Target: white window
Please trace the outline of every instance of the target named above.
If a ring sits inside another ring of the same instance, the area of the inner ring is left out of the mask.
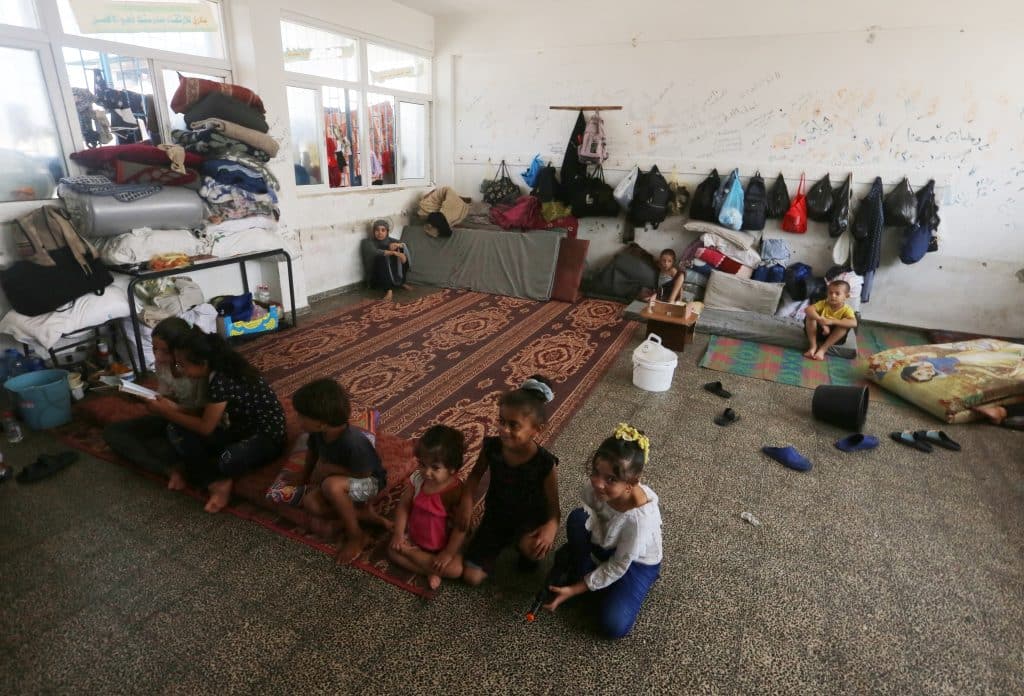
[[[160,143],[169,141],[172,130],[185,127],[181,116],[170,111],[169,102],[178,84],[178,74],[222,81],[231,79],[220,0],[175,0],[169,3],[140,0],[3,0],[0,20],[0,139],[0,202],[52,198],[56,182],[67,171],[66,154],[89,147],[138,142]]]
[[[432,75],[430,57],[368,41],[360,37],[304,24],[301,19],[281,21],[283,63],[287,75],[290,130],[296,184],[304,191],[363,188],[370,186],[425,185],[430,181],[429,144]]]

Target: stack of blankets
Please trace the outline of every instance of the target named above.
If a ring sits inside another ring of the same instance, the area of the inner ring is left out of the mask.
[[[269,128],[264,116],[265,108],[260,97],[245,87],[179,75],[179,86],[170,103],[173,110],[184,115],[188,130],[176,130],[171,134],[174,141],[188,152],[204,158],[199,168],[202,178],[199,194],[207,204],[211,224],[254,217],[279,219],[278,196],[279,183],[265,164],[278,153],[279,145],[268,133]]]

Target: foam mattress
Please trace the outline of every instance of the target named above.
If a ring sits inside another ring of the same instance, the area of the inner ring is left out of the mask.
[[[111,196],[80,194],[68,191],[63,198],[79,232],[86,237],[107,237],[127,233],[137,228],[164,229],[187,229],[198,226],[204,221],[206,211],[203,201],[195,190],[178,187],[163,187],[160,191],[141,199],[130,202],[122,202]]]

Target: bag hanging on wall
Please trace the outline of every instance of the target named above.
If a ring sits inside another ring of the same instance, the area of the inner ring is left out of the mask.
[[[608,159],[608,155],[606,147],[606,138],[603,120],[597,110],[588,122],[578,152],[579,160],[586,164],[599,164]]]
[[[728,178],[727,190],[718,214],[718,222],[724,226],[738,231],[742,228],[744,208],[744,192],[739,180],[738,169],[733,169]]]
[[[917,219],[917,200],[908,180],[904,178],[897,186],[884,197],[884,207],[885,225],[890,226],[913,226]]]
[[[612,187],[605,182],[602,168],[599,164],[588,175],[586,179],[574,195],[571,202],[572,214],[577,218],[597,216],[617,217],[619,212],[619,206],[614,197]]]
[[[830,179],[830,175],[827,172],[824,177],[814,184],[808,192],[806,197],[807,203],[807,216],[812,220],[819,222],[827,222],[830,220],[833,202],[833,193]]]
[[[906,228],[900,252],[900,259],[905,264],[912,264],[918,262],[930,250],[935,230],[939,223],[934,196],[934,179],[930,181],[916,193],[917,207],[917,220],[915,224]]]
[[[505,160],[501,160],[495,179],[485,179],[482,183],[480,188],[484,202],[490,205],[514,202],[521,194],[521,189],[513,182]]]
[[[790,206],[790,198],[783,174],[779,173],[768,195],[766,203],[766,214],[768,218],[779,219],[783,217]]]
[[[624,209],[628,209],[633,198],[634,190],[639,172],[639,168],[635,165],[616,186],[613,192],[614,197],[618,204]]]
[[[839,237],[849,228],[850,220],[851,180],[851,175],[848,175],[841,186],[836,190],[833,199],[832,212],[829,221],[829,231],[830,237],[835,238]]]
[[[667,215],[669,198],[671,194],[668,183],[659,171],[658,166],[654,165],[649,172],[639,174],[634,191],[634,196],[629,210],[628,219],[636,225],[645,225],[650,224],[656,229]]]
[[[542,202],[549,202],[555,200],[557,196],[559,185],[555,168],[550,163],[542,168],[536,178],[535,185],[530,195],[536,196]]]
[[[717,222],[715,207],[715,195],[722,183],[717,169],[713,169],[710,175],[697,186],[690,205],[690,219],[699,220],[713,223]]]
[[[759,231],[764,229],[766,218],[766,188],[764,180],[757,171],[750,179],[744,194],[744,201],[742,229],[754,231]]]
[[[536,184],[536,179],[540,171],[544,165],[543,160],[539,154],[533,157],[533,159],[527,170],[523,171],[521,175],[526,185],[532,189]]]
[[[582,111],[579,112],[568,142],[559,173],[560,186],[556,190],[555,196],[558,200],[568,203],[586,177],[586,166],[580,161],[579,150],[586,127],[586,120]]]
[[[801,174],[800,180],[796,196],[793,200],[789,208],[784,215],[781,226],[783,230],[795,233],[805,233],[807,229],[807,213],[806,196],[804,195],[805,175]]]

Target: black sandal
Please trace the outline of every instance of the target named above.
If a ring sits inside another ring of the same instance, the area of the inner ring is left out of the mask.
[[[19,484],[32,483],[45,479],[62,470],[78,459],[78,452],[69,450],[55,455],[43,454],[33,463],[19,472],[15,478]]]
[[[703,388],[707,391],[726,399],[730,398],[733,395],[728,391],[724,389],[722,383],[719,381],[715,381],[704,384]]]

